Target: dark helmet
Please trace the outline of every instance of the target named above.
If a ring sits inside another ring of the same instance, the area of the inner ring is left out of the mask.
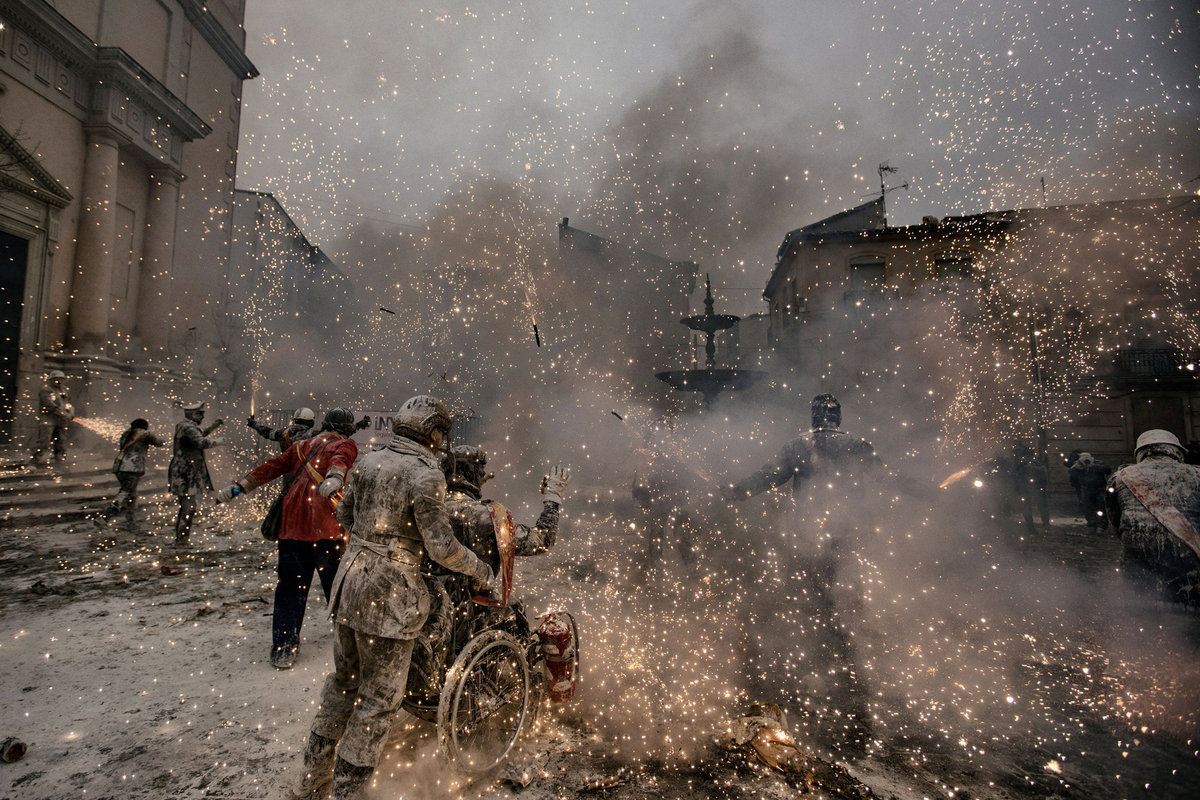
[[[428,395],[418,395],[407,400],[393,418],[393,430],[395,434],[422,441],[428,440],[434,430],[442,430],[444,434],[448,434],[452,426],[452,418],[447,408],[440,400]]]
[[[133,420],[130,424],[130,428],[137,429],[148,430],[148,421],[143,418],[138,418]]]
[[[334,431],[344,436],[350,436],[354,434],[355,430],[355,420],[353,414],[347,409],[340,407],[336,407],[326,412],[323,422],[322,429]]]
[[[816,396],[812,399],[811,410],[812,426],[813,430],[834,430],[840,428],[842,416],[840,403],[836,397],[828,393]]]
[[[485,472],[487,460],[486,452],[480,447],[473,445],[459,445],[453,447],[448,458],[444,459],[443,467],[450,488],[462,490],[478,495],[481,490],[481,485],[493,476]]]

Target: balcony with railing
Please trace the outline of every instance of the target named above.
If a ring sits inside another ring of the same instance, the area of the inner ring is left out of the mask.
[[[1128,381],[1139,382],[1190,382],[1198,379],[1197,353],[1185,353],[1174,347],[1131,347],[1118,350],[1114,355],[1114,377]]]

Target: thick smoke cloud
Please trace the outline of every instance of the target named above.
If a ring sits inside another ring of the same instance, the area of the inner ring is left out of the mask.
[[[1200,170],[1194,109],[1198,90],[1189,38],[1196,21],[1167,2],[1147,2],[1130,9],[1110,5],[1010,3],[997,10],[955,0],[920,5],[865,2],[831,10],[824,4],[678,2],[649,14],[618,6],[591,7],[532,2],[489,2],[465,11],[447,6],[398,13],[392,4],[360,4],[331,18],[318,3],[292,10],[286,25],[251,6],[249,51],[265,74],[247,89],[240,183],[279,193],[313,239],[328,245],[352,226],[360,209],[380,209],[420,224],[443,191],[474,174],[529,181],[546,192],[559,215],[590,219],[617,234],[636,234],[639,245],[683,248],[670,257],[705,256],[711,269],[746,266],[736,285],[761,283],[783,231],[856,204],[878,187],[875,165],[890,160],[911,188],[889,196],[892,221],[1040,204],[1043,176],[1050,204],[1180,193]]]
[[[891,222],[1039,203],[1042,174],[1050,203],[1175,193],[1196,172],[1195,77],[1180,51],[1186,25],[1163,3],[1127,22],[1121,9],[1023,2],[994,9],[943,0],[918,6],[863,3],[832,11],[827,3],[672,3],[656,12],[528,2],[398,12],[396,4],[363,4],[331,17],[316,2],[291,8],[292,28],[266,16],[250,17],[251,53],[265,75],[247,97],[241,182],[278,193],[304,229],[341,264],[355,285],[357,317],[335,341],[279,323],[256,342],[260,382],[280,392],[386,408],[421,390],[444,396],[460,416],[478,414],[497,479],[487,487],[527,521],[535,516],[537,479],[547,463],[563,460],[575,470],[575,489],[554,563],[568,579],[535,587],[540,602],[579,610],[589,686],[578,711],[630,756],[690,757],[720,722],[752,699],[782,701],[813,742],[827,742],[839,725],[846,656],[835,651],[851,640],[877,737],[992,770],[996,753],[1036,741],[1034,773],[1062,759],[1080,719],[1134,702],[1146,709],[1165,696],[1162,686],[1138,684],[1124,701],[1111,683],[1129,678],[1134,652],[1151,638],[1123,623],[1097,629],[1089,605],[1117,596],[1139,621],[1143,612],[1117,583],[1046,568],[988,512],[974,488],[939,493],[938,480],[989,455],[995,443],[1032,430],[1022,394],[1031,384],[1020,331],[968,324],[980,307],[1004,313],[1054,302],[1075,307],[1090,329],[1074,339],[1069,316],[1058,317],[1068,375],[1085,373],[1099,357],[1083,343],[1119,344],[1128,328],[1105,314],[1120,293],[1162,290],[1114,280],[1040,234],[1015,233],[1016,244],[995,257],[1055,265],[1048,279],[923,292],[870,320],[872,336],[852,327],[825,338],[810,370],[765,354],[761,388],[697,416],[693,400],[644,392],[648,371],[675,364],[648,364],[620,332],[625,304],[676,302],[674,297],[634,295],[599,304],[597,288],[558,257],[555,225],[559,218],[671,259],[693,259],[722,286],[761,287],[786,231],[857,204],[878,187],[875,165],[890,158],[913,187],[888,194]],[[833,490],[797,510],[779,492],[730,508],[708,503],[807,426],[808,398],[829,389],[843,397],[846,429],[872,440],[886,467],[876,483]],[[700,571],[688,576],[673,561],[659,585],[638,580],[642,524],[628,491],[648,427],[663,415],[676,417],[672,449],[705,476]],[[838,620],[816,618],[800,574],[812,550],[836,545]],[[1052,709],[1047,687],[1058,681],[1078,684],[1078,707]],[[729,289],[719,296],[720,311],[757,311],[757,289],[743,299]],[[1147,233],[1107,229],[1114,259]],[[1181,649],[1170,631],[1159,641],[1162,667]],[[1167,332],[1181,341],[1197,323],[1184,315]],[[1160,724],[1187,727],[1196,721],[1167,714]],[[1166,224],[1155,247],[1172,247]]]

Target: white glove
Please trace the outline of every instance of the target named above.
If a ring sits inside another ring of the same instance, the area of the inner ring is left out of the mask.
[[[570,471],[561,464],[556,464],[551,468],[550,473],[542,478],[540,490],[547,500],[551,500],[561,505],[563,504],[563,497],[570,481]]]
[[[217,492],[216,498],[219,503],[228,503],[235,497],[245,492],[243,488],[239,483],[233,483],[223,488]]]
[[[223,437],[209,437],[208,441],[211,447],[217,447],[225,445],[227,443]]]
[[[321,496],[328,498],[335,494],[343,485],[343,479],[337,475],[331,475],[324,480],[318,487],[318,491]]]

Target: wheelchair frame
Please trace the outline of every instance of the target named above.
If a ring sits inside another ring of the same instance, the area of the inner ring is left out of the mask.
[[[466,579],[461,576],[428,576],[443,583],[451,601],[452,623],[442,659],[435,666],[436,675],[419,676],[426,689],[438,689],[435,699],[433,692],[414,692],[412,672],[402,708],[421,719],[436,723],[439,748],[443,757],[459,771],[478,774],[493,770],[508,756],[523,730],[535,721],[545,695],[544,658],[537,634],[531,630],[520,603],[499,607],[483,606],[472,601]]]

